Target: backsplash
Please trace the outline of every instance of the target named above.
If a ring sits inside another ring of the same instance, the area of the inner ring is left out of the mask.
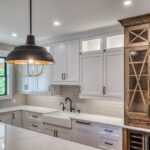
[[[11,106],[24,105],[26,104],[26,96],[25,95],[17,94],[12,98],[14,99],[8,100],[1,100],[0,103],[0,107],[7,107]]]
[[[47,107],[61,109],[60,104],[60,102],[65,100],[66,97],[70,97],[73,101],[73,106],[76,110],[80,109],[80,111],[84,113],[88,113],[95,114],[112,116],[119,117],[123,117],[124,111],[124,104],[123,100],[87,100],[79,99],[79,87],[77,86],[61,86],[60,92],[61,94],[61,96],[47,96],[31,95],[27,95],[27,104],[30,105],[42,106]],[[69,104],[70,103],[66,104],[67,110],[69,109]]]

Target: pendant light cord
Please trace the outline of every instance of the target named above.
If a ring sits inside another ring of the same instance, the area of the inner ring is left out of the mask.
[[[30,35],[32,35],[32,0],[30,0]]]

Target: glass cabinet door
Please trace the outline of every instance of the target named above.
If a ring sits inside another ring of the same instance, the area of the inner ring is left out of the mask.
[[[130,49],[128,53],[128,71],[129,79],[128,77],[129,87],[129,101],[128,106],[129,112],[146,113],[147,115],[148,111],[148,107],[149,91],[149,82],[148,69],[149,67],[148,62],[149,52],[149,48],[142,48],[136,49],[132,48],[134,49]]]

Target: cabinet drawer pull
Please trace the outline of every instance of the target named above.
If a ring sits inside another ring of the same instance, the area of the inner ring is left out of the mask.
[[[112,143],[105,142],[106,145],[114,146],[113,145]]]
[[[39,127],[36,125],[32,125],[32,127],[37,127],[35,128]]]
[[[104,131],[107,132],[112,133],[114,131],[105,129]]]
[[[76,123],[81,124],[87,125],[91,125],[91,123],[90,122],[86,122],[76,121]]]
[[[38,116],[33,116],[35,115],[31,116],[34,118],[38,118]]]

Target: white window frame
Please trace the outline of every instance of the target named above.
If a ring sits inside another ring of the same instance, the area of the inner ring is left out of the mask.
[[[7,100],[12,99],[13,95],[13,90],[12,92],[13,88],[13,76],[14,78],[13,73],[13,69],[12,65],[7,65],[7,95],[1,96],[0,97],[0,101],[3,100]],[[0,50],[0,56],[2,57],[6,57],[8,55],[9,51],[4,50]]]

